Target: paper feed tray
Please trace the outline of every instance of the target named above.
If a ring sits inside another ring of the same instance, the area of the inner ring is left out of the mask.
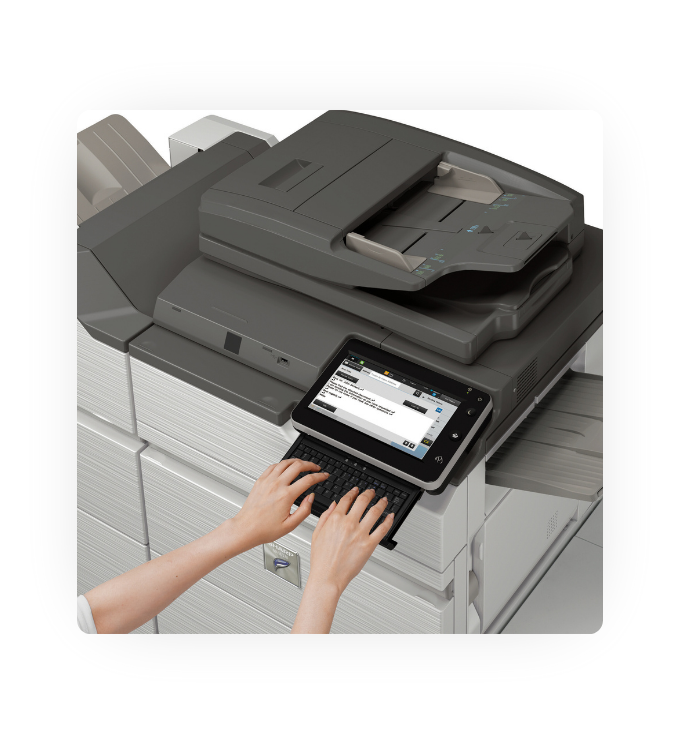
[[[594,502],[603,492],[602,448],[603,436],[602,377],[570,372],[557,383],[532,412],[500,447],[487,464],[486,477],[487,484]]]

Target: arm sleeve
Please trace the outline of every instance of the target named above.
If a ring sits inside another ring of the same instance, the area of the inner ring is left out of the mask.
[[[77,621],[79,629],[86,634],[97,634],[97,630],[93,618],[92,612],[88,602],[84,595],[79,595],[77,601]]]

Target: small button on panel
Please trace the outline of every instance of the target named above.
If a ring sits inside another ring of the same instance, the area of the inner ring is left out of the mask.
[[[468,408],[466,412],[468,416],[472,417],[476,415],[477,413],[477,409],[473,408]]]
[[[457,431],[452,431],[449,436],[450,439],[456,442],[460,441],[462,438],[462,436],[460,432],[456,430]]]

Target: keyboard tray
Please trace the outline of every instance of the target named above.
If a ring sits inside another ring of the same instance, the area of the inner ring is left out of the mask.
[[[486,468],[486,483],[492,485],[594,502],[603,493],[603,425],[602,376],[570,372],[557,383],[528,417],[519,426],[488,462]]]
[[[390,474],[385,473],[375,466],[360,461],[325,443],[320,442],[309,435],[303,434],[296,441],[281,460],[296,457],[306,459],[300,452],[303,447],[313,448],[314,450],[338,461],[356,473],[363,473],[355,478],[365,477],[367,481],[379,479],[383,485],[387,485],[389,490],[385,492],[389,500],[384,517],[392,510],[395,514],[394,524],[380,543],[380,545],[390,550],[397,546],[394,536],[414,506],[422,495],[423,490]],[[315,489],[315,499],[312,506],[312,515],[319,517],[330,505],[330,495],[318,492],[324,484],[319,484],[319,488]],[[337,489],[337,493],[331,496],[336,502],[357,483],[349,483]],[[378,488],[370,483],[365,488],[376,487],[376,497],[382,496]],[[399,498],[398,506],[394,506],[394,498]],[[305,494],[294,503],[298,506]],[[376,524],[380,524],[380,519]]]

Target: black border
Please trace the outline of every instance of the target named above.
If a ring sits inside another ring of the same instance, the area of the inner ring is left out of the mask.
[[[479,421],[479,417],[491,400],[489,394],[438,373],[359,340],[350,340],[341,348],[293,411],[292,416],[293,424],[297,423],[322,434],[338,444],[354,449],[401,472],[407,477],[426,483],[436,482],[447,467],[472,429]],[[310,409],[310,405],[348,353],[364,356],[404,376],[423,381],[433,389],[461,400],[462,404],[454,414],[422,460],[418,459],[349,426]],[[462,437],[456,442],[449,440],[449,433],[455,430],[460,431]],[[467,408],[476,408],[476,416],[467,416]],[[442,464],[435,462],[438,456],[442,456]]]

